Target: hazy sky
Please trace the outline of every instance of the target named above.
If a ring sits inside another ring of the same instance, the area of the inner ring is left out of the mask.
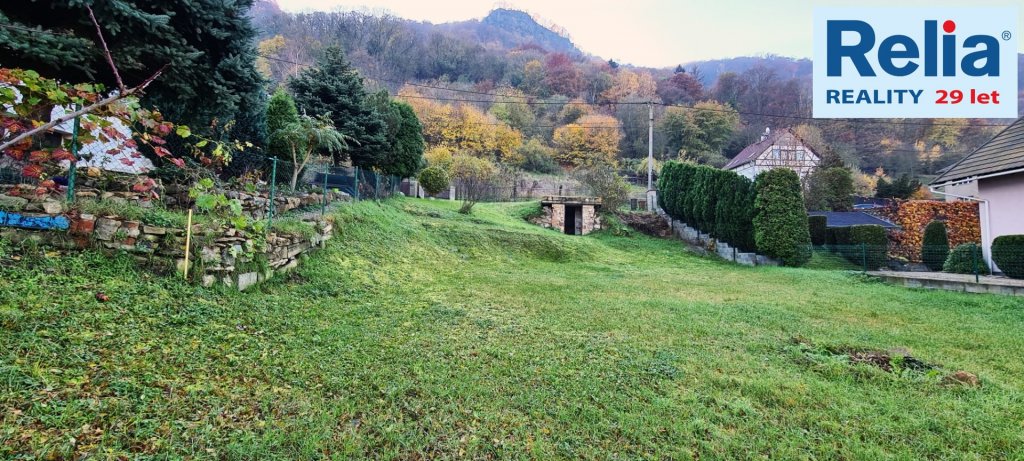
[[[760,54],[773,54],[797,57],[810,57],[811,51],[813,6],[1015,6],[1018,2],[1008,1],[964,0],[955,1],[939,0],[918,1],[914,0],[803,1],[789,0],[738,1],[734,0],[691,1],[676,0],[508,0],[499,5],[530,11],[567,29],[576,45],[584,51],[602,57],[638,65],[662,67],[690,61]],[[277,0],[286,11],[353,9],[386,10],[400,17],[437,23],[483,17],[500,3],[487,1],[457,0]],[[1024,27],[1018,26],[1019,38],[1024,34]]]

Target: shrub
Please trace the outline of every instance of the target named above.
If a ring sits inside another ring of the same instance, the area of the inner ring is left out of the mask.
[[[924,233],[921,251],[922,261],[930,270],[937,271],[942,270],[949,254],[949,243],[945,224],[941,221],[931,221],[926,227]]]
[[[965,274],[974,274],[976,269],[980,274],[988,275],[989,271],[982,256],[982,252],[980,246],[974,243],[967,243],[956,246],[949,254],[942,268],[945,272]]]
[[[852,257],[847,257],[854,263],[866,265],[866,269],[877,269],[883,266],[887,259],[888,242],[885,229],[879,225],[857,225],[849,227],[850,252]]]
[[[894,254],[920,263],[924,230],[931,221],[941,219],[945,224],[950,247],[954,247],[962,243],[980,242],[981,238],[978,203],[972,202],[943,202],[931,200],[899,201],[892,205],[879,209],[884,218],[901,227],[890,232],[890,237],[894,245],[892,250]]]
[[[1013,278],[1024,278],[1024,235],[1004,235],[998,237],[993,241],[991,249],[993,260],[1000,270],[1007,276]]]
[[[540,138],[534,137],[524,144],[518,150],[523,159],[522,169],[544,174],[554,174],[563,171],[554,158],[555,152],[552,148],[546,146]]]
[[[816,215],[814,216],[809,216],[808,221],[811,243],[816,246],[821,246],[826,244],[828,228],[827,227],[827,220],[826,216]]]
[[[463,192],[463,203],[458,212],[464,214],[469,214],[476,203],[483,198],[498,172],[496,166],[488,160],[467,155],[459,155],[454,157],[450,168],[452,178],[457,181]]]
[[[444,169],[434,166],[426,168],[420,172],[418,179],[419,183],[428,194],[432,196],[440,193],[449,188],[450,181],[447,173]]]
[[[629,185],[618,173],[614,168],[604,165],[597,165],[586,169],[578,170],[575,176],[593,195],[602,198],[602,209],[609,211],[615,211],[628,202]]]
[[[811,257],[808,219],[801,194],[800,180],[796,172],[787,168],[778,168],[759,174],[755,181],[756,196],[754,203],[755,214],[753,222],[755,240],[758,251],[765,255],[779,259],[787,266],[803,266]]]
[[[662,166],[657,185],[659,192],[659,205],[670,216],[745,251],[755,251],[753,224],[754,191],[753,183],[748,179],[733,172],[688,163],[668,162]]]

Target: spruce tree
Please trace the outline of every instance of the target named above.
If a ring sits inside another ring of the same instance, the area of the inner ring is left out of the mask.
[[[32,2],[31,6],[3,4],[0,8],[0,24],[10,27],[0,27],[0,60],[5,66],[32,69],[45,76],[72,83],[100,82],[110,89],[116,89],[116,80],[99,45],[96,30],[85,7],[90,4],[126,85],[136,85],[165,66],[164,73],[146,89],[143,105],[159,109],[168,120],[187,125],[197,132],[206,132],[215,122],[222,134],[259,145],[266,141],[264,80],[256,69],[255,31],[247,14],[254,0],[196,0],[188,2],[140,2],[125,0],[109,0],[101,2]],[[222,129],[230,123],[233,128],[226,134]]]
[[[385,164],[387,136],[386,126],[380,115],[368,102],[362,78],[347,60],[339,47],[331,46],[323,50],[315,67],[307,68],[288,82],[299,110],[311,116],[326,114],[332,119],[338,131],[353,139],[345,153],[335,153],[335,159],[339,161],[349,157],[354,165],[364,167],[377,167]]]

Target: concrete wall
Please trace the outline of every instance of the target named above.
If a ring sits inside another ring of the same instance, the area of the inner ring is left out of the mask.
[[[960,184],[945,186],[943,191],[948,194],[953,194],[959,196],[977,197],[979,190],[977,181],[971,181],[971,182]],[[948,195],[943,197],[946,202],[954,202],[964,200]]]
[[[981,223],[982,229],[983,251],[986,261],[993,265],[991,259],[991,243],[997,236],[1015,234],[1024,234],[1024,211],[1021,207],[1024,200],[1024,173],[1015,174],[978,180],[978,196],[982,199],[988,201],[988,207],[981,206]]]

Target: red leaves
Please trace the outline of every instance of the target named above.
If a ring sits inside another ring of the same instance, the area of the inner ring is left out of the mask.
[[[42,189],[43,188],[51,190],[56,189],[57,187],[56,183],[52,180],[45,180],[41,182],[40,181],[39,185]]]
[[[62,148],[57,148],[50,153],[51,159],[58,162],[63,161],[74,161],[75,157],[68,151]]]
[[[171,158],[170,161],[175,165],[180,168],[184,168],[185,167],[185,163],[183,159],[179,158]]]
[[[145,177],[141,181],[136,183],[132,185],[132,190],[136,192],[147,192],[151,190],[156,186],[156,182],[152,178]]]
[[[172,153],[164,147],[166,137],[176,132],[177,125],[164,119],[159,111],[142,108],[135,99],[120,99],[108,104],[89,107],[87,112],[79,118],[78,141],[82,147],[92,146],[95,152],[102,152],[115,158],[125,165],[135,165],[141,154],[135,150],[143,144],[150,145],[158,157],[170,159],[177,166],[184,167],[184,160],[173,159]],[[0,67],[0,98],[9,108],[0,112],[0,130],[8,139],[49,122],[53,106],[62,106],[67,113],[72,104],[87,105],[105,98],[108,92],[102,85],[90,83],[67,84],[41,76],[35,71]],[[77,160],[66,148],[37,148],[42,131],[6,148],[0,155],[26,163],[22,171],[23,176],[38,178],[46,176],[62,162]],[[181,126],[181,132],[188,132],[187,127]],[[23,95],[20,99],[14,98],[16,94]]]
[[[165,157],[171,157],[172,153],[168,150],[165,148],[161,146],[153,146],[154,151],[158,156],[162,158]]]
[[[34,178],[39,178],[42,174],[44,170],[42,166],[37,164],[27,164],[22,170],[22,174],[27,177]]]
[[[48,161],[50,158],[50,152],[42,150],[32,151],[29,155],[28,160],[29,162],[38,163],[42,163]]]

